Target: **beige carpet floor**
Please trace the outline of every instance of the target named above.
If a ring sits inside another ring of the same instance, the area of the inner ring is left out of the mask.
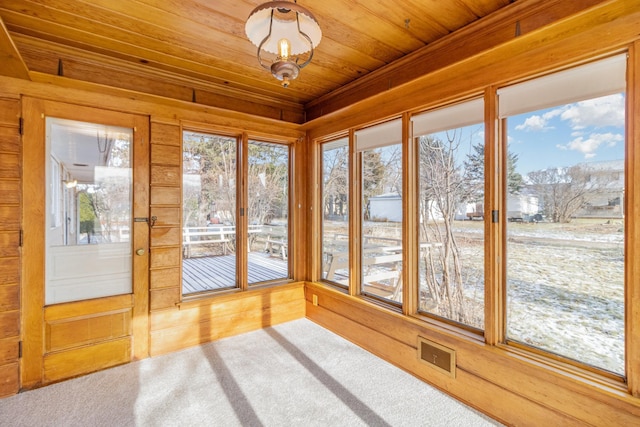
[[[306,319],[291,322],[229,338],[179,352],[147,359],[55,384],[0,400],[0,426],[315,426],[495,426],[500,424],[466,406],[414,377]]]

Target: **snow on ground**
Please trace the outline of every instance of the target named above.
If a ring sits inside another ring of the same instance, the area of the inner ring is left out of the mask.
[[[531,224],[509,223],[507,227],[507,337],[575,360],[620,374],[624,374],[624,241],[621,223],[603,220],[582,222],[578,220],[571,224],[555,224],[545,223]],[[458,231],[467,236],[478,233],[483,228],[465,223]],[[473,254],[467,252],[463,258],[470,262],[464,268],[475,268],[477,263],[477,253]],[[468,296],[478,291],[470,287]]]
[[[574,220],[571,224],[539,223],[507,223],[507,338],[619,374],[624,375],[624,237],[622,220]],[[463,276],[468,280],[465,295],[469,301],[474,325],[483,329],[483,292],[484,246],[483,241],[484,225],[483,221],[456,221],[454,225],[458,243],[462,253]],[[375,234],[386,232],[399,234],[398,224],[378,224],[379,229]]]

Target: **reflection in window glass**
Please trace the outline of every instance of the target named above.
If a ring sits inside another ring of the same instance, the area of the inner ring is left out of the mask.
[[[46,263],[46,303],[50,304],[131,293],[131,242],[130,235],[131,223],[132,189],[131,149],[133,137],[133,129],[47,117],[46,122],[46,135],[49,160],[47,164],[47,206]]]
[[[368,149],[361,152],[362,164],[362,221],[361,242],[362,264],[362,293],[386,299],[398,303],[402,301],[402,226],[403,217],[402,202],[402,144],[393,144],[377,148]]]
[[[349,154],[347,137],[339,140],[328,143],[322,145],[322,208],[322,278],[348,287],[349,271],[349,189],[348,160]]]
[[[432,314],[479,329],[484,329],[484,127],[482,123],[483,111],[482,101],[464,104],[425,114],[414,119],[414,128],[423,127],[425,135],[417,136],[419,162],[419,312]],[[478,124],[455,128],[451,127],[440,132],[426,133],[442,124],[443,120],[426,120],[436,114],[445,114],[449,126],[477,121]],[[469,120],[468,104],[472,107],[474,119]],[[426,121],[432,121],[434,126],[422,125]]]
[[[185,131],[183,135],[183,244],[182,277],[183,294],[236,287],[236,138]]]
[[[585,98],[579,102],[561,103],[507,117],[508,150],[513,153],[512,172],[522,178],[519,185],[508,187],[507,213],[507,338],[622,375],[624,371],[624,195],[625,151],[624,147],[625,101],[624,93],[614,93],[608,96]],[[621,82],[624,89],[624,68]]]
[[[248,239],[249,243],[248,266],[248,284],[253,284],[273,280],[289,278],[288,260],[289,252],[288,241],[289,191],[289,147],[285,145],[253,141],[249,141],[248,196]]]

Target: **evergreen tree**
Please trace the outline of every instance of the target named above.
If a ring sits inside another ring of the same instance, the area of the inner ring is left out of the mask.
[[[480,200],[484,190],[484,160],[485,148],[483,142],[472,146],[474,152],[468,155],[468,160],[464,162],[465,171],[465,175],[470,185],[475,186],[474,192]],[[509,194],[518,194],[523,186],[523,178],[521,174],[515,171],[518,159],[518,155],[509,151],[507,154],[507,185]]]

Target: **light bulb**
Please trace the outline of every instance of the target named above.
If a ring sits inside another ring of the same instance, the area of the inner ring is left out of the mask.
[[[283,38],[284,39],[279,40],[278,44],[279,56],[282,60],[288,60],[290,53],[291,46],[289,41],[287,39]]]

